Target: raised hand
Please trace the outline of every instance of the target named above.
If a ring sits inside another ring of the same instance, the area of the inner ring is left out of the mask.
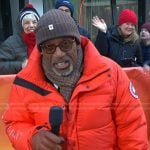
[[[106,33],[107,29],[107,26],[104,20],[104,19],[97,17],[99,16],[94,16],[92,19],[92,25],[96,27],[103,32]]]

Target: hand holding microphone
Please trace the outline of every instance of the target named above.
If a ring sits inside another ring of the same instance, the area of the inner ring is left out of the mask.
[[[34,135],[33,135],[31,143],[32,150],[38,150],[42,149],[47,150],[62,150],[62,148],[60,144],[65,140],[63,138],[58,136],[59,134],[60,125],[61,125],[63,118],[63,112],[62,108],[57,106],[52,106],[54,107],[51,107],[49,114],[49,120],[51,127],[51,131],[46,130],[42,130],[37,133]]]

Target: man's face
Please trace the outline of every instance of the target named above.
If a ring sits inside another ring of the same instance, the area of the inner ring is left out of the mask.
[[[56,75],[61,76],[67,76],[71,74],[74,68],[77,61],[77,45],[75,39],[70,37],[66,37],[64,38],[59,38],[47,41],[41,44],[40,47],[42,51],[43,58],[43,65],[44,69],[47,69],[47,71],[53,71]]]
[[[135,30],[135,25],[133,25],[133,24],[129,22],[130,23],[124,23],[118,27],[122,30],[121,31],[123,36],[126,37],[127,37],[132,34]]]
[[[65,12],[70,16],[71,16],[71,12],[69,8],[65,6],[60,6],[58,9]]]

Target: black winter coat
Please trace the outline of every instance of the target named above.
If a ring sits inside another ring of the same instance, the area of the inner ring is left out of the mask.
[[[22,38],[18,35],[17,34],[10,36],[7,40],[2,43],[0,47],[0,74],[15,74],[19,72],[22,68],[22,63],[27,57],[27,48],[23,41],[22,42]]]
[[[104,33],[100,31],[98,33],[95,43],[96,48],[98,49],[101,54],[110,58],[117,62],[120,66],[125,67],[141,66],[142,64],[142,54],[139,42],[137,40],[134,44],[133,41],[125,42],[124,42],[122,37],[119,34],[118,29],[117,31],[117,26],[113,26],[113,27],[109,29],[107,33]]]
[[[79,25],[78,21],[73,17],[74,20],[78,28],[78,30],[80,34],[81,35],[86,37],[91,40],[91,36],[89,32],[83,27]]]
[[[87,37],[89,39],[91,39],[91,37],[88,31],[84,28],[78,25],[77,25],[80,35]]]
[[[150,45],[146,45],[148,46],[144,45],[141,41],[141,46],[143,57],[143,64],[147,62],[150,62]]]

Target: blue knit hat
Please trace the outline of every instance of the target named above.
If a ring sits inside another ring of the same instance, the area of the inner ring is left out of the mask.
[[[70,9],[71,15],[72,17],[74,12],[74,7],[71,1],[72,0],[56,0],[55,5],[56,10],[57,9],[61,6],[65,6]]]

